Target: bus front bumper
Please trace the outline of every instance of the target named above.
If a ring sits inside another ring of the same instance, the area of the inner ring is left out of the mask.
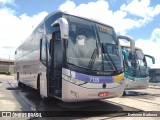
[[[135,89],[144,89],[148,88],[149,84],[149,77],[145,77],[147,78],[134,78],[134,80],[128,79],[130,78],[125,78],[125,84],[126,82],[125,88],[126,90]]]
[[[104,88],[106,89],[100,88],[102,89],[87,88],[73,84],[67,81],[63,80],[62,81],[62,101],[66,102],[70,102],[85,101],[93,100],[104,99],[116,97],[121,97],[123,94],[125,85],[124,81],[121,85],[120,83],[119,86],[111,88]]]

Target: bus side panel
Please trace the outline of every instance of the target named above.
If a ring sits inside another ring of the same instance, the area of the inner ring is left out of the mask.
[[[24,57],[23,58],[22,63],[23,61],[22,66],[23,71],[22,69],[22,71],[23,75],[21,79],[22,81],[23,82],[27,85],[33,87],[31,88],[36,88],[36,79],[34,75],[35,71],[33,70],[36,63],[36,57],[32,57],[35,55],[36,51],[34,51],[28,54]]]
[[[39,65],[40,81],[39,80],[40,84],[40,94],[45,97],[49,97],[47,95],[47,81],[46,70],[47,70],[46,66],[44,66],[41,62]]]
[[[38,54],[39,50],[35,50],[26,55],[20,58],[19,63],[20,68],[19,71],[20,71],[19,74],[19,78],[21,82],[36,89],[37,87],[37,79],[38,71],[37,66],[40,66],[38,65],[37,65],[39,60],[37,59],[39,59],[39,55]]]
[[[39,85],[40,89],[40,94],[43,96],[47,97],[47,84],[46,69],[47,69],[45,65],[42,64],[39,60],[39,50],[36,50],[21,58],[16,62],[15,66],[16,72],[19,72],[19,81],[22,83],[35,89],[37,89],[38,86],[37,85],[38,75],[40,75],[40,87]],[[17,73],[15,73],[15,79],[17,79]]]

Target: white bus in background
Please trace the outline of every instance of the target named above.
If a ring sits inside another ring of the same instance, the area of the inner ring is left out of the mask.
[[[24,84],[33,88],[39,91],[41,97],[55,97],[62,100],[62,101],[69,102],[83,101],[101,99],[117,97],[122,96],[125,87],[124,80],[122,54],[119,41],[112,27],[94,20],[82,17],[59,11],[52,13],[45,18],[36,28],[27,40],[26,40],[19,46],[15,52],[15,79],[17,79],[19,85]]]

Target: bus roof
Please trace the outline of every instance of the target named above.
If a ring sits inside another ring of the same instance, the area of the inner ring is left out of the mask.
[[[80,16],[80,15],[69,12],[66,12],[58,10],[56,11],[55,11],[51,13],[44,18],[44,21],[53,15],[57,13],[59,13],[73,16],[77,17],[91,21],[105,25],[114,29],[113,27],[109,25],[104,23],[92,18],[88,18],[83,16]]]
[[[131,45],[124,44],[120,44],[121,46],[129,48],[130,46]],[[141,48],[135,47],[136,49],[143,50]]]

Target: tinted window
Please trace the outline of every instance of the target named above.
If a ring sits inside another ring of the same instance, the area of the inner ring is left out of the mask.
[[[46,40],[42,39],[41,40],[41,49],[40,54],[41,52],[40,58],[42,62],[42,63],[46,64],[46,52],[47,54],[46,47]]]

